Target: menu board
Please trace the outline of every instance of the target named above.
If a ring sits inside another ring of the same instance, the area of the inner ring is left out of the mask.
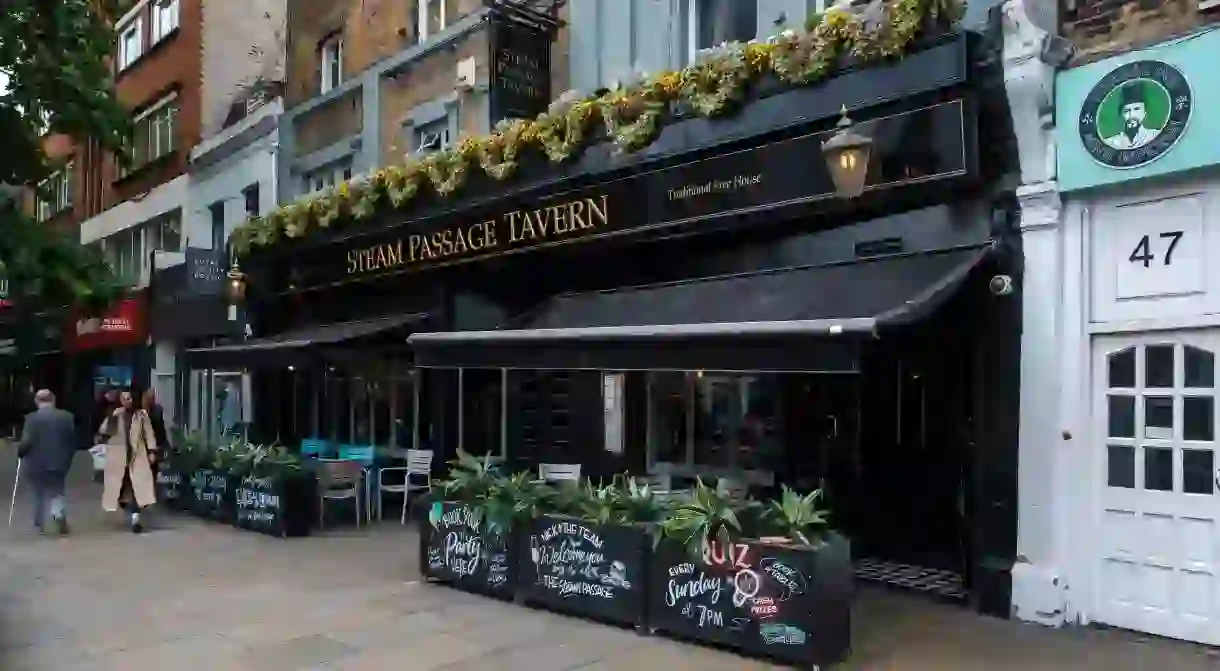
[[[180,472],[167,465],[162,465],[156,474],[155,478],[158,501],[171,508],[178,508],[182,505],[183,495],[183,490],[188,485]]]
[[[509,540],[488,533],[480,509],[464,503],[437,501],[432,503],[428,517],[429,526],[425,529],[424,538],[426,556],[425,575],[460,588],[502,596],[509,596],[512,592],[512,565]]]
[[[229,477],[226,473],[207,469],[201,469],[194,472],[191,478],[191,487],[194,498],[193,502],[194,512],[200,516],[223,521],[231,520],[232,512],[232,493],[230,489]]]
[[[654,557],[655,585],[651,598],[650,623],[655,629],[782,659],[817,663],[824,647],[821,637],[840,633],[823,631],[821,625],[827,613],[819,612],[825,600],[812,587],[808,571],[817,558],[814,552],[744,541],[727,544],[706,542],[697,559],[673,542],[663,543]],[[850,613],[830,613],[841,618],[846,628]]]
[[[642,624],[644,615],[646,582],[645,576],[646,560],[650,538],[643,528],[607,525],[593,526],[569,518],[545,516],[534,521],[529,534],[529,564],[523,558],[521,578],[525,600],[547,605],[559,610],[589,617],[629,624]]]
[[[235,494],[235,526],[275,536],[286,535],[283,512],[283,493],[282,480],[270,477],[245,476],[239,481]]]

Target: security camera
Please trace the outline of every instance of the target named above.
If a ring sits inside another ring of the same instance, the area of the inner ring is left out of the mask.
[[[1006,296],[1011,295],[1014,291],[1014,283],[1012,277],[1008,275],[996,275],[989,281],[989,289],[992,294],[996,296]]]

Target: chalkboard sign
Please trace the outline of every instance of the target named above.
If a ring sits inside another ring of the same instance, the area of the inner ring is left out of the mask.
[[[425,576],[467,590],[510,599],[514,588],[515,565],[511,540],[488,534],[479,508],[463,503],[437,501],[430,504],[427,524],[421,536],[424,563],[422,569]]]
[[[232,522],[235,502],[235,489],[232,478],[226,473],[209,469],[201,469],[194,472],[191,478],[191,487],[193,495],[193,510],[198,516],[225,522]]]
[[[175,469],[169,464],[162,464],[155,475],[157,501],[170,509],[179,510],[183,509],[183,491],[188,489],[190,484],[180,471]]]
[[[539,604],[567,613],[624,624],[641,626],[644,622],[647,582],[645,573],[651,538],[643,528],[608,525],[591,525],[569,518],[545,516],[533,521],[526,542],[522,544],[519,576],[521,595],[527,602]]]
[[[653,555],[649,618],[651,628],[685,638],[729,646],[748,653],[800,664],[828,665],[846,657],[850,644],[850,603],[853,579],[847,540],[836,537],[820,549],[808,550],[744,540],[729,544],[707,543],[697,560],[676,543],[665,540]]]
[[[234,525],[240,528],[279,537],[303,536],[308,534],[310,528],[312,497],[308,479],[304,477],[245,476],[240,479],[235,490],[235,506]]]

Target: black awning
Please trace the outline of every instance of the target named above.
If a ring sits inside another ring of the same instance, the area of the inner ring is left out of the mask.
[[[333,323],[308,327],[239,343],[206,348],[188,349],[185,353],[187,367],[198,369],[213,369],[230,367],[245,368],[265,368],[307,363],[327,358],[327,350],[366,344],[369,339],[387,335],[394,331],[419,324],[428,316],[419,312],[363,320]]]
[[[876,333],[877,328],[916,321],[947,299],[992,249],[988,246],[890,257],[839,264],[802,267],[556,297],[520,319],[508,330],[417,333],[410,337],[417,365],[436,367],[485,367],[627,370],[645,369],[766,370],[854,372],[859,338],[810,337]]]

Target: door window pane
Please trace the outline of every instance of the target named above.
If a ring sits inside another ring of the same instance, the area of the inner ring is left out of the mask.
[[[1135,348],[1129,348],[1118,352],[1113,353],[1108,356],[1108,386],[1112,388],[1135,388]]]
[[[1183,493],[1213,495],[1214,475],[1214,454],[1212,450],[1184,449],[1183,454]]]
[[[1184,386],[1194,388],[1210,388],[1214,386],[1214,356],[1211,352],[1186,345],[1184,349],[1184,359],[1185,377]]]
[[[1135,462],[1133,446],[1109,445],[1107,449],[1107,484],[1112,487],[1135,488]]]
[[[654,462],[673,463],[685,463],[687,439],[685,377],[683,373],[653,373],[650,377],[650,416],[651,442]]]
[[[1214,440],[1213,413],[1213,397],[1184,397],[1183,402],[1183,440],[1210,441]]]
[[[1158,491],[1173,491],[1173,448],[1145,447],[1143,451],[1144,455],[1144,489]]]
[[[1108,396],[1108,436],[1119,438],[1135,438],[1135,396]]]
[[[1173,399],[1169,397],[1159,397],[1149,396],[1144,399],[1145,410],[1143,438],[1167,440],[1173,438]]]
[[[1174,359],[1175,345],[1164,345],[1146,346],[1145,351],[1145,367],[1146,377],[1145,386],[1149,388],[1170,388],[1174,386]]]

